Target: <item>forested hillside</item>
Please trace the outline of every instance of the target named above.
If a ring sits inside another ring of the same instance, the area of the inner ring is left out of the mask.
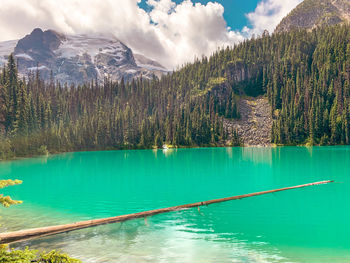
[[[350,26],[334,26],[311,31],[297,31],[271,35],[265,34],[261,37],[247,41],[234,47],[219,50],[209,58],[203,58],[159,79],[147,80],[141,78],[130,82],[112,82],[106,79],[104,85],[99,85],[94,81],[85,85],[68,87],[53,80],[47,83],[42,82],[38,73],[30,75],[26,80],[19,79],[14,59],[10,56],[8,65],[0,75],[0,124],[2,131],[2,136],[0,149],[1,157],[16,156],[54,152],[103,149],[148,148],[166,143],[179,146],[209,146],[227,145],[232,137],[234,145],[240,142],[234,131],[225,129],[222,118],[238,118],[237,101],[242,96],[252,96],[267,95],[273,110],[274,123],[272,130],[272,142],[279,144],[349,144],[350,107],[349,100],[350,56]]]
[[[275,34],[270,37],[266,35],[259,39],[248,41],[230,51],[233,60],[237,59],[246,67],[246,71],[253,71],[252,78],[242,86],[255,94],[260,93],[266,93],[272,106],[275,119],[272,132],[272,142],[279,144],[349,144],[349,125],[350,121],[349,108],[350,48],[350,27],[338,25],[333,27],[325,27],[309,32],[305,30],[279,34]]]
[[[94,81],[83,86],[69,87],[54,82],[44,83],[38,73],[30,75],[28,81],[18,79],[17,71],[14,59],[10,55],[8,65],[3,71],[0,77],[0,97],[1,101],[0,122],[2,133],[0,153],[2,158],[6,156],[20,156],[53,152],[106,149],[120,149],[161,147],[165,143],[180,146],[211,146],[222,145],[226,139],[228,132],[224,130],[220,116],[224,115],[231,118],[237,116],[234,93],[228,94],[228,98],[219,102],[217,98],[210,90],[216,90],[224,81],[218,77],[217,71],[210,70],[218,67],[213,59],[205,64],[198,62],[159,80],[155,78],[150,81],[142,79],[137,79],[131,82],[112,82],[106,79],[104,85],[99,85]]]
[[[304,30],[271,35],[264,34],[261,38],[247,41],[232,49],[218,52],[217,56],[229,62],[221,67],[226,69],[227,82],[235,93],[244,93],[250,95],[266,94],[273,109],[274,124],[272,130],[272,141],[277,144],[308,144],[312,145],[319,144],[324,145],[333,144],[349,144],[350,128],[350,104],[349,99],[350,91],[349,87],[350,69],[350,25],[326,27],[308,32]]]

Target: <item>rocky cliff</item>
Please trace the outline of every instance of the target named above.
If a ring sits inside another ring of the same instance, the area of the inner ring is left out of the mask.
[[[290,14],[285,17],[277,27],[275,31],[277,33],[288,31],[295,29],[312,29],[316,27],[322,26],[333,25],[341,23],[345,23],[350,21],[350,0],[305,0],[294,9]]]

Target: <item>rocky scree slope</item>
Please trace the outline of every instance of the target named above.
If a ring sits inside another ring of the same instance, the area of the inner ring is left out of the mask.
[[[224,126],[230,133],[232,130],[237,131],[240,140],[244,146],[259,146],[266,147],[271,146],[271,135],[273,119],[272,118],[271,107],[266,97],[260,97],[256,98],[243,98],[239,100],[238,105],[238,109],[241,116],[240,120],[224,119]],[[229,134],[229,137],[232,137],[232,134]]]

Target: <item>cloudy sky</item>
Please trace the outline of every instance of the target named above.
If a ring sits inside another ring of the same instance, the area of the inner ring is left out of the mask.
[[[35,28],[52,29],[69,34],[81,33],[100,34],[112,34],[130,47],[137,53],[143,54],[158,61],[170,69],[175,68],[180,65],[203,55],[209,55],[219,47],[223,46],[232,45],[254,34],[260,34],[265,29],[272,32],[281,19],[303,0],[180,0],[1,0],[0,9],[0,41],[20,38],[29,33]]]

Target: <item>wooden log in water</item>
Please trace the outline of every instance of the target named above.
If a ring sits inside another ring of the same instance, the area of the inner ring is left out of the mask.
[[[207,205],[241,199],[256,196],[279,192],[289,190],[324,184],[331,183],[335,181],[323,181],[301,185],[266,191],[230,197],[201,202],[170,207],[131,214],[101,219],[83,221],[69,224],[45,227],[38,228],[5,233],[0,233],[0,244],[8,244],[53,235],[72,231],[107,224],[117,223],[139,218],[144,218],[155,215],[165,213]]]

